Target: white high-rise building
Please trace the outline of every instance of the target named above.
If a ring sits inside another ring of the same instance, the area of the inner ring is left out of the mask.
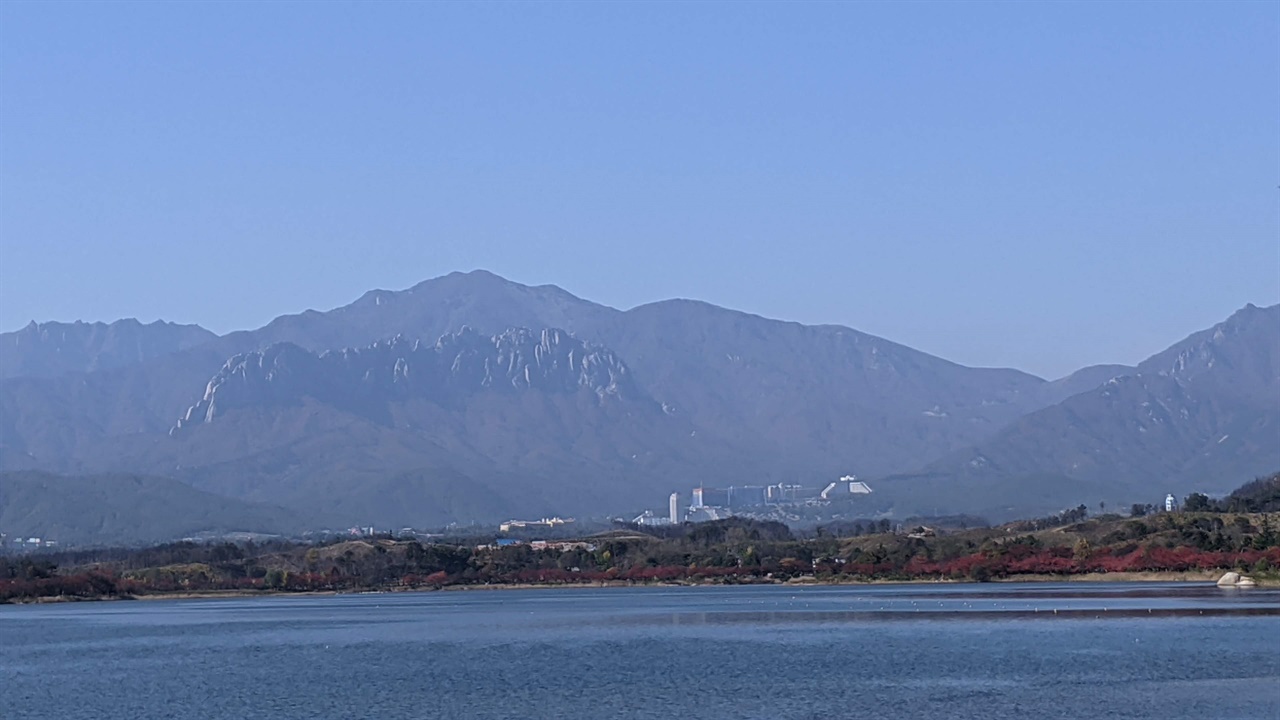
[[[678,492],[672,492],[669,498],[669,519],[672,524],[679,524],[680,520],[679,515],[679,496]]]

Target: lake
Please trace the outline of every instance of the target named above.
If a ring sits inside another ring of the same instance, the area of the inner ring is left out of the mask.
[[[507,590],[0,606],[0,717],[6,718],[491,718],[1101,718],[1280,718],[1280,589],[1224,590],[1201,584],[1065,583],[1035,584],[683,587]]]

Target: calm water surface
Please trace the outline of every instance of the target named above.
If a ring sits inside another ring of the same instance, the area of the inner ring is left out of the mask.
[[[1280,590],[1233,591],[1188,584],[1071,584],[826,587],[720,587],[446,592],[413,594],[98,603],[0,607],[0,717],[9,720],[32,718],[671,718],[1183,718],[1280,718]]]

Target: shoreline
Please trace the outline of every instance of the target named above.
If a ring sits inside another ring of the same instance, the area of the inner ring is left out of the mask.
[[[983,585],[1066,583],[1161,583],[1214,584],[1224,571],[1144,572],[1087,573],[1063,575],[1033,574],[996,578],[981,582],[964,579],[928,578],[898,580],[886,579],[859,580],[853,579],[818,579],[812,576],[804,576],[784,581],[742,582],[635,582],[618,580],[599,582],[539,583],[498,583],[479,585],[452,585],[440,587],[403,587],[349,591],[337,590],[283,591],[279,590],[218,590],[93,597],[60,596],[42,597],[14,601],[8,604],[20,605],[115,601],[200,600],[282,597],[310,597],[348,595],[529,590],[594,589],[641,587],[747,587],[766,586],[789,587],[829,587],[883,585]],[[1280,587],[1280,580],[1264,577],[1258,579],[1257,588]]]

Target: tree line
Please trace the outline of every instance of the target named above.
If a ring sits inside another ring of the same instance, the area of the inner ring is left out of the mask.
[[[1280,543],[1275,516],[1166,513],[1143,519],[1086,519],[1079,507],[1053,517],[1054,526],[1045,528],[1048,518],[996,528],[947,532],[927,536],[881,532],[843,536],[828,532],[801,539],[783,524],[738,518],[664,528],[656,533],[622,529],[566,545],[426,543],[384,537],[313,544],[291,542],[206,544],[183,542],[132,550],[124,549],[0,558],[0,601],[19,601],[45,597],[102,598],[171,593],[343,591],[421,589],[502,584],[634,583],[639,582],[726,583],[782,582],[803,576],[832,582],[864,580],[984,580],[1034,574],[1231,569],[1267,573],[1280,566]]]

